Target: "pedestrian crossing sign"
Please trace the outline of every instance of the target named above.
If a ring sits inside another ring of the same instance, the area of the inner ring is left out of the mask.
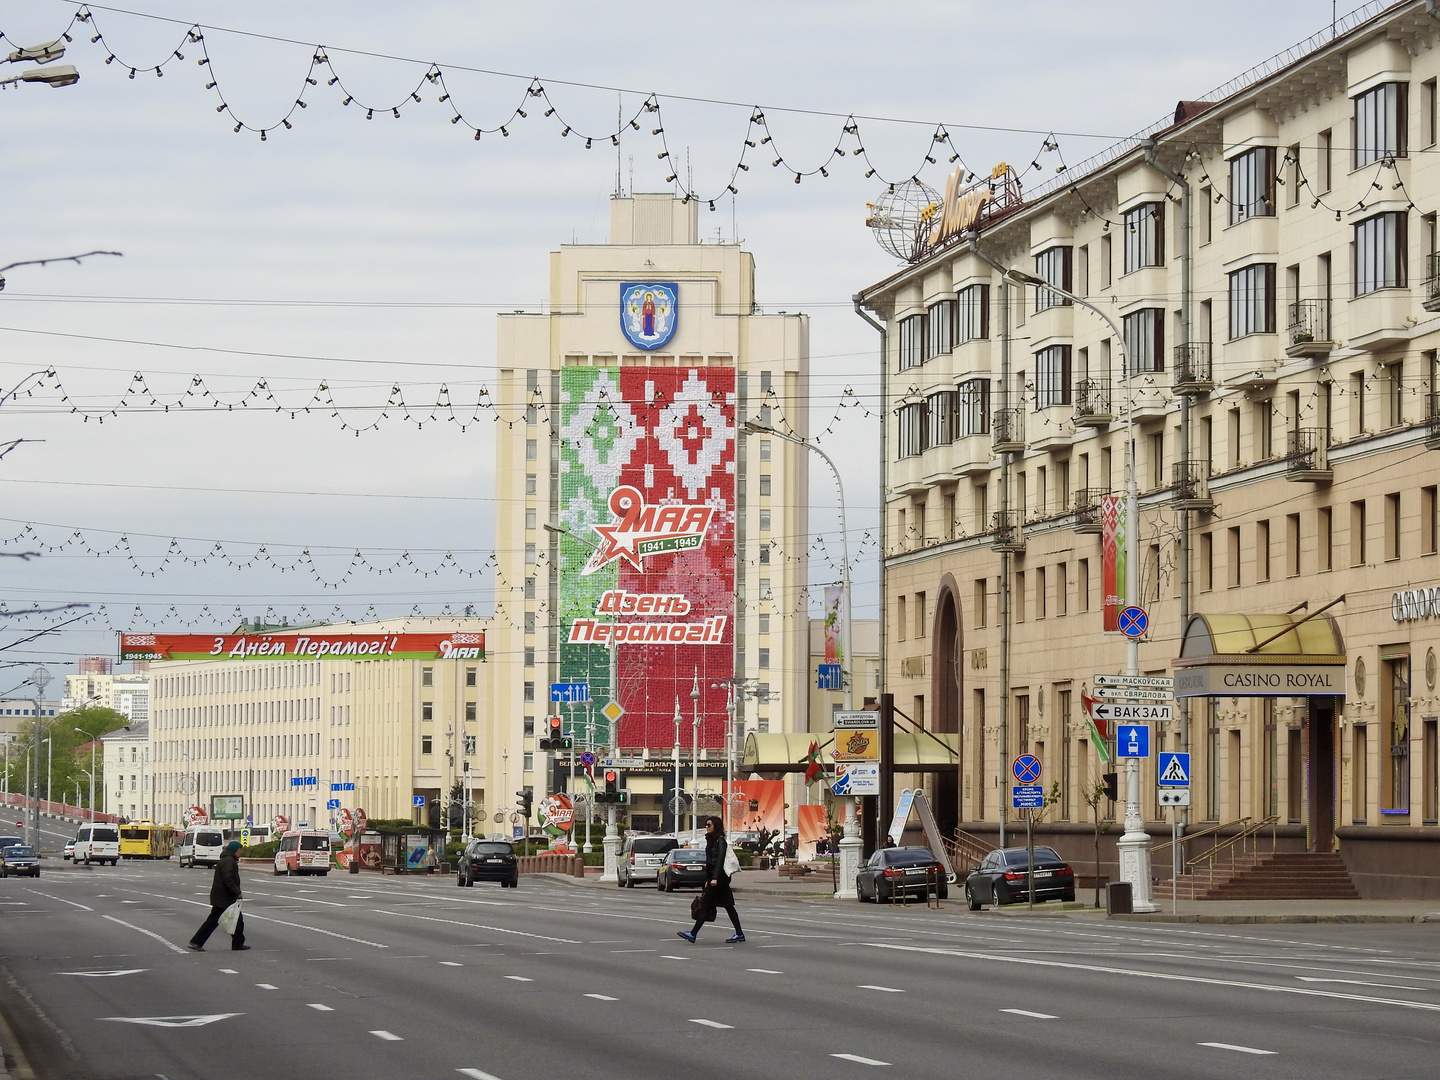
[[[1159,756],[1159,764],[1158,785],[1170,787],[1185,787],[1190,785],[1190,754],[1184,753],[1162,752]]]

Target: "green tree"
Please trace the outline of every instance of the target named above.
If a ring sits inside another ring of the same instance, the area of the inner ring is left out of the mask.
[[[130,722],[123,714],[108,708],[88,706],[32,721],[10,744],[6,778],[8,791],[17,792],[24,790],[27,763],[36,738],[40,739],[40,774],[34,787],[44,796],[48,774],[52,796],[56,802],[74,800],[78,789],[82,805],[88,804],[90,788],[88,773],[92,761],[89,749],[81,752],[79,748],[108,733],[124,727]],[[95,786],[98,804],[104,787],[103,776],[97,774]],[[97,770],[101,769],[98,750],[95,757]],[[50,746],[43,745],[48,738]]]

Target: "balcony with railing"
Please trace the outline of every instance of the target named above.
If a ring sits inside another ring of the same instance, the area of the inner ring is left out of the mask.
[[[1175,347],[1174,356],[1173,387],[1176,393],[1184,395],[1204,395],[1214,389],[1210,342],[1191,342]]]
[[[1426,430],[1426,448],[1440,450],[1440,393],[1432,392],[1427,395]]]
[[[1020,511],[1000,511],[992,515],[991,546],[996,552],[1024,552],[1025,544]]]
[[[995,411],[992,415],[991,433],[993,449],[997,452],[1022,452],[1026,449],[1024,409],[1015,408],[1003,408]]]
[[[1074,389],[1075,399],[1075,423],[1080,426],[1093,427],[1104,427],[1113,422],[1114,418],[1111,389],[1108,384],[1091,379],[1085,379],[1077,382]]]
[[[1173,485],[1172,504],[1177,510],[1212,511],[1214,506],[1208,487],[1210,464],[1207,460],[1192,459],[1179,461],[1173,467]]]
[[[1299,482],[1330,483],[1334,477],[1328,461],[1328,429],[1299,429],[1289,431],[1287,435],[1286,476],[1288,480]]]
[[[1075,492],[1072,508],[1074,532],[1082,534],[1099,534],[1102,530],[1102,497],[1109,493],[1103,489],[1080,489]]]
[[[1328,356],[1335,349],[1330,327],[1330,301],[1322,299],[1297,300],[1289,305],[1286,354],[1290,358],[1314,357],[1321,358]]]
[[[1422,305],[1426,311],[1435,312],[1440,312],[1440,253],[1432,253],[1426,256],[1426,275]]]

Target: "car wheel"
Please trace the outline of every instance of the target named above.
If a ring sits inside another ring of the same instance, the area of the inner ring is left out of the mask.
[[[626,877],[625,883],[625,887],[630,888],[634,888],[635,885],[633,877]]]
[[[942,901],[948,900],[948,884],[942,882],[937,892],[937,898]]]
[[[1062,900],[1065,902],[1074,902],[1076,898],[1075,890],[1071,889],[1062,894]]]
[[[662,892],[667,891],[667,884],[663,879],[657,876],[656,885],[657,891]]]
[[[967,883],[964,891],[968,910],[972,911],[977,911],[981,910],[982,906],[979,901],[975,898],[974,893],[970,885]]]
[[[518,888],[518,871],[512,878],[509,883],[509,887],[513,889]]]
[[[1005,887],[998,882],[993,885],[994,901],[995,906],[1005,906],[1011,903],[1012,899]]]
[[[463,874],[457,874],[457,878],[456,881],[457,887],[464,887],[464,883],[465,885]]]
[[[473,873],[469,873],[471,874],[467,874],[466,883],[467,887],[473,888],[476,880]]]
[[[274,876],[280,876],[285,872],[281,868],[277,867],[273,870]]]

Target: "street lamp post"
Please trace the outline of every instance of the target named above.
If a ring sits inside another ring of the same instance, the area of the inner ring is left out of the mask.
[[[90,781],[89,806],[90,812],[90,819],[93,824],[95,811],[94,802],[94,788],[96,745],[98,740],[89,736],[89,733],[75,726],[73,730],[86,735],[90,742],[92,747],[92,766],[89,773]]]
[[[1095,314],[1110,328],[1119,349],[1122,375],[1126,385],[1125,412],[1126,439],[1125,448],[1126,491],[1125,500],[1125,545],[1126,567],[1125,594],[1128,604],[1139,602],[1139,543],[1138,488],[1133,410],[1133,384],[1123,331],[1109,315],[1093,304],[1036,276],[1017,269],[1000,267],[982,254],[983,259],[999,269],[1004,276],[1017,283],[1048,290]],[[1131,884],[1133,908],[1136,912],[1151,912],[1158,909],[1151,899],[1149,836],[1145,829],[1140,805],[1139,758],[1126,757],[1126,787],[1125,832],[1117,842],[1120,879]],[[1137,637],[1126,635],[1126,674],[1139,676],[1139,643]]]
[[[674,727],[675,727],[673,756],[674,776],[674,790],[671,806],[674,817],[674,826],[678,833],[683,807],[683,801],[681,795],[680,726],[682,719],[678,694],[675,699]]]
[[[692,786],[691,819],[692,831],[699,831],[698,816],[698,741],[700,725],[699,695],[698,668],[694,671],[691,694],[693,718],[692,725]]]
[[[51,676],[45,667],[39,666],[32,671],[28,681],[35,693],[32,699],[34,727],[34,734],[32,739],[31,768],[30,775],[27,779],[27,794],[33,794],[34,800],[31,817],[31,826],[30,845],[38,850],[40,824],[39,775],[39,761],[41,706]]]
[[[853,663],[850,608],[851,602],[850,565],[844,491],[840,473],[831,458],[815,444],[791,434],[748,420],[741,428],[746,434],[762,434],[803,447],[816,453],[828,465],[834,476],[839,504],[839,520],[842,555],[841,577],[842,603],[842,685],[844,710],[853,710]],[[862,843],[860,835],[856,800],[854,796],[845,796],[844,832],[840,844],[839,890],[834,894],[836,899],[855,899],[855,880],[858,873]],[[783,852],[785,836],[782,820],[781,847]]]

